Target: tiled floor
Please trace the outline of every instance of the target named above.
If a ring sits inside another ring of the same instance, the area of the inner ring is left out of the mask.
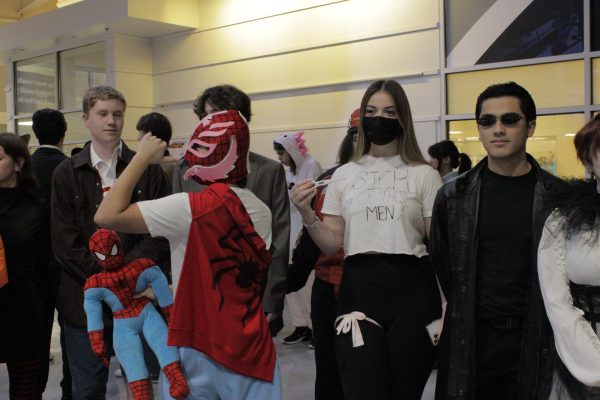
[[[284,329],[275,339],[282,376],[283,394],[283,400],[310,400],[314,398],[313,394],[315,374],[313,350],[309,349],[305,343],[293,345],[282,345],[280,340],[290,332]],[[54,360],[50,365],[50,376],[44,396],[44,400],[61,400],[60,381],[62,377],[62,365],[58,335],[58,324],[55,325],[52,341],[51,352],[54,356]],[[117,360],[113,357],[111,362],[108,386],[106,398],[110,400],[125,400],[130,399],[124,379],[114,377],[114,372],[118,366]],[[0,399],[8,399],[8,378],[5,364],[0,364]],[[422,399],[426,400],[433,399],[435,376],[435,371],[430,378]]]

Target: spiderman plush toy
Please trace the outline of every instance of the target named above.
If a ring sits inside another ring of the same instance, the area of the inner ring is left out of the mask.
[[[177,400],[185,399],[189,392],[188,384],[182,372],[179,355],[177,348],[167,346],[167,326],[155,308],[146,297],[134,298],[135,293],[140,292],[151,285],[163,314],[168,324],[173,303],[173,299],[165,276],[156,264],[148,259],[139,259],[127,264],[124,259],[121,242],[117,232],[105,229],[99,229],[90,238],[89,247],[97,262],[105,270],[88,278],[84,288],[84,306],[87,316],[88,335],[94,352],[107,367],[109,362],[103,338],[102,301],[112,309],[114,321],[113,341],[115,352],[126,373],[134,400],[146,400],[150,398],[150,384],[148,372],[144,362],[140,333],[142,333],[157,357],[160,365],[170,385],[170,395]]]

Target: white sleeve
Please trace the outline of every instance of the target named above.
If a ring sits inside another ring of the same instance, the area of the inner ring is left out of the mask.
[[[432,168],[427,166],[421,183],[420,194],[422,205],[422,214],[423,218],[428,218],[432,216],[433,208],[436,196],[439,189],[443,184],[442,178],[438,172]]]
[[[152,237],[161,236],[165,237],[171,242],[171,238],[176,238],[188,232],[191,221],[191,207],[188,193],[179,193],[154,200],[142,201],[137,203],[136,202]]]
[[[325,193],[325,198],[321,212],[324,214],[339,216],[343,215],[342,214],[342,190],[345,183],[345,174],[341,172],[341,168],[338,168],[333,174],[330,179],[330,182]]]
[[[541,290],[547,314],[553,329],[557,351],[561,359],[571,374],[578,380],[588,386],[600,386],[600,341],[588,322],[583,315],[583,311],[574,306],[569,286],[569,280],[565,271],[565,251],[566,247],[565,236],[560,227],[560,220],[553,214],[548,219],[545,224],[538,252],[538,270]]]
[[[321,166],[315,158],[309,157],[304,162],[302,166],[302,170],[296,178],[296,183],[304,179],[310,179],[315,180],[321,175],[323,171]]]

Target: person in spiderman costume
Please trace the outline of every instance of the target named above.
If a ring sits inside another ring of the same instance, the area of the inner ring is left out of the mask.
[[[98,229],[89,240],[89,248],[98,264],[105,270],[88,278],[84,287],[84,307],[87,317],[88,334],[94,353],[101,359],[103,364],[108,367],[109,361],[103,338],[102,302],[108,303],[113,313],[114,323],[113,340],[115,352],[127,375],[134,400],[148,400],[150,396],[150,384],[148,371],[144,363],[142,343],[140,336],[142,332],[158,359],[161,367],[170,385],[170,395],[178,400],[185,399],[190,391],[182,371],[177,348],[167,346],[167,325],[147,297],[136,298],[135,294],[151,286],[167,323],[170,318],[173,300],[166,278],[156,263],[149,259],[138,259],[128,263],[124,259],[121,240],[116,232],[106,229]]]
[[[172,275],[175,298],[169,329],[169,345],[178,346],[182,366],[190,387],[190,399],[242,400],[246,399],[281,400],[281,378],[267,319],[261,305],[261,294],[271,256],[268,249],[271,245],[271,210],[244,186],[248,172],[249,131],[245,118],[236,110],[213,112],[201,120],[187,146],[185,157],[190,167],[184,177],[209,186],[201,193],[178,193],[159,199],[129,204],[135,183],[144,169],[152,162],[158,162],[167,144],[148,133],[139,142],[136,154],[101,204],[95,216],[95,222],[100,226],[124,232],[146,233],[167,238],[171,247]],[[165,389],[164,380],[159,380],[159,390],[164,398],[170,398]]]

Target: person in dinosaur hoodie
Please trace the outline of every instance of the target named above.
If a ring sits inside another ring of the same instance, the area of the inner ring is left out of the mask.
[[[286,168],[286,178],[289,190],[298,182],[304,179],[317,179],[322,172],[320,164],[308,154],[308,149],[303,138],[304,132],[300,131],[295,133],[286,133],[282,134],[274,140],[274,149],[280,161]],[[289,311],[292,323],[295,329],[291,334],[283,339],[283,344],[294,344],[303,341],[310,341],[312,346],[312,335],[310,313],[311,290],[314,280],[314,271],[309,277],[305,286],[299,291],[285,295],[285,307]],[[300,214],[294,205],[290,202],[290,265],[293,250],[298,236],[302,228],[302,222]]]
[[[178,346],[183,370],[190,388],[189,399],[219,398],[281,400],[280,374],[267,320],[261,305],[260,295],[271,259],[268,249],[271,241],[271,211],[251,192],[245,188],[249,142],[249,130],[245,119],[237,110],[214,112],[201,120],[189,142],[185,155],[189,168],[184,177],[209,185],[202,193],[179,193],[157,200],[145,201],[130,205],[129,201],[134,185],[142,171],[152,162],[158,162],[164,153],[166,143],[148,133],[140,141],[136,155],[101,204],[95,216],[98,225],[123,232],[142,232],[167,238],[171,247],[172,275],[175,297],[169,328],[168,344]],[[164,399],[171,399],[162,378],[158,387]]]

